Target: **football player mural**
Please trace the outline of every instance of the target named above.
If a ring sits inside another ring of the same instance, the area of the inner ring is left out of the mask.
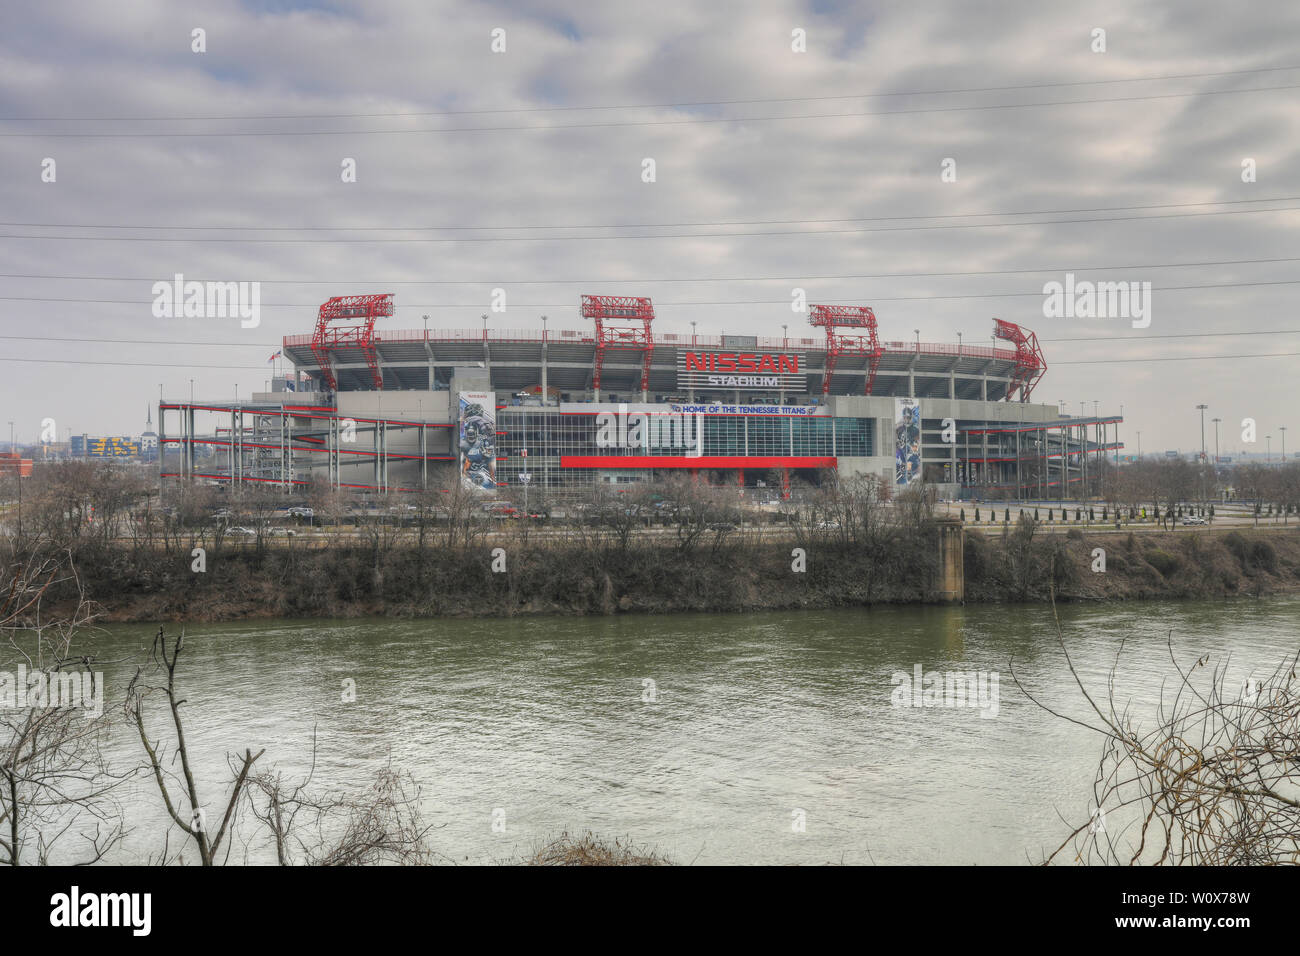
[[[912,398],[895,398],[896,448],[896,485],[908,485],[921,478],[921,456],[922,426],[921,411],[918,400]]]
[[[461,392],[459,398],[459,444],[461,479],[466,488],[496,491],[495,393]]]

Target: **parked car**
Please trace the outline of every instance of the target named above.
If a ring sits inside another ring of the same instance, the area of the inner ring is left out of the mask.
[[[1207,525],[1208,523],[1205,518],[1197,516],[1188,516],[1183,518],[1182,523],[1184,526],[1195,525]]]
[[[290,537],[296,535],[297,532],[291,529],[280,527],[273,527],[267,529],[265,533],[269,536],[278,537]]]
[[[227,529],[225,534],[232,536],[255,536],[256,532],[250,528],[239,526],[235,526]]]

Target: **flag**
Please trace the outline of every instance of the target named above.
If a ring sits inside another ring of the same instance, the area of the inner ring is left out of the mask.
[[[268,364],[274,362],[278,358],[282,356],[282,350],[277,350],[268,360]]]

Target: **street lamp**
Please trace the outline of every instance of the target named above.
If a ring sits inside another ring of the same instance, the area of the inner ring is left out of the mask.
[[[1203,505],[1205,500],[1205,475],[1206,457],[1204,420],[1204,411],[1208,408],[1207,404],[1197,404],[1196,408],[1200,411],[1201,425],[1201,466],[1202,490],[1201,499]]]
[[[547,342],[547,327],[548,317],[545,315],[541,315],[541,320],[543,327],[543,342]]]
[[[696,345],[696,327],[697,323],[694,319],[690,322],[692,329],[692,334],[691,343],[693,347]]]
[[[783,349],[788,348],[788,324],[782,324],[783,334]]]
[[[960,357],[962,353],[962,333],[957,331],[958,343],[958,356]]]
[[[1266,437],[1266,443],[1267,455],[1266,462],[1271,464],[1271,435]]]
[[[429,316],[426,314],[422,316],[423,320],[424,328],[424,338],[427,342],[428,338],[428,324]]]
[[[914,333],[916,336],[916,350],[919,355],[919,344],[920,346],[919,337],[919,329],[915,329]]]
[[[485,313],[481,315],[483,323],[483,339],[486,343],[488,336],[488,314]]]
[[[1288,427],[1284,426],[1279,426],[1279,430],[1281,433],[1281,460],[1284,464],[1286,459],[1285,450],[1285,433]]]
[[[1116,445],[1114,459],[1117,466],[1119,462],[1119,454],[1118,454],[1120,445],[1119,434],[1119,429],[1123,419],[1123,411],[1124,407],[1121,403],[1120,406],[1119,417],[1120,421],[1116,423],[1115,444]]]

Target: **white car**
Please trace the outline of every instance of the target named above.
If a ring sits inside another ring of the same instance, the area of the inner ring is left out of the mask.
[[[291,529],[280,527],[267,528],[266,533],[269,536],[284,537],[290,537],[298,533]]]
[[[233,536],[255,536],[256,534],[255,530],[240,526],[236,526],[227,529],[226,534]]]
[[[1183,526],[1202,525],[1207,525],[1208,523],[1205,518],[1197,516],[1187,516],[1182,519]]]

